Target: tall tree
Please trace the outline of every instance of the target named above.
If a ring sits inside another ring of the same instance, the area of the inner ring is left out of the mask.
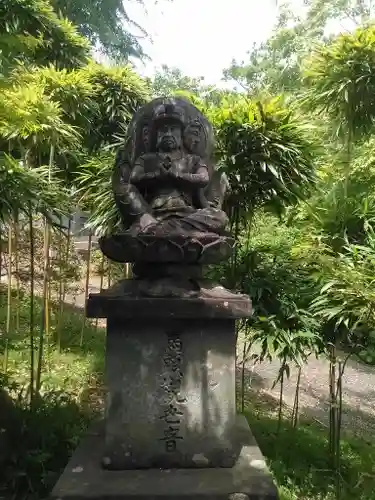
[[[201,94],[205,87],[208,87],[204,83],[204,76],[196,77],[191,77],[184,75],[180,69],[175,67],[170,67],[164,63],[159,70],[157,70],[154,75],[149,81],[154,95],[157,96],[169,95],[174,93],[177,91],[187,91],[198,95]]]
[[[301,62],[312,49],[317,42],[328,41],[332,30],[332,20],[338,28],[345,31],[352,26],[361,25],[369,21],[373,13],[370,0],[306,0],[301,15],[297,15],[288,4],[282,5],[276,25],[270,38],[260,44],[254,44],[249,53],[249,61],[243,62],[233,61],[231,67],[225,70],[224,74],[227,79],[233,79],[246,89],[255,92],[265,88],[274,93],[299,91],[301,87]]]
[[[59,17],[53,10],[48,0],[1,0],[0,5],[0,75],[8,72],[17,62],[26,63],[33,63],[42,66],[52,64],[56,67],[70,69],[86,63],[89,55],[89,42],[79,35],[74,26],[67,20]]]
[[[136,27],[142,31],[145,36],[147,36],[145,30],[129,17],[123,0],[50,0],[56,11],[60,12],[74,23],[82,34],[95,46],[99,45],[108,56],[118,61],[127,61],[129,56],[142,57],[146,56],[138,39],[138,38],[129,31],[130,26]],[[134,0],[143,5],[143,0]]]
[[[195,77],[186,76],[178,67],[170,67],[164,64],[160,69],[156,71],[152,78],[147,79],[151,92],[155,97],[166,96],[177,94],[183,95],[191,100],[197,99],[209,104],[219,105],[224,97],[229,96],[233,97],[236,93],[232,90],[219,88],[215,86],[206,83],[203,76]]]
[[[304,73],[306,84],[306,99],[316,112],[327,114],[333,126],[335,135],[341,137],[345,145],[351,147],[355,140],[362,139],[373,132],[375,117],[375,75],[373,69],[375,61],[375,27],[357,28],[353,33],[342,34],[337,37],[327,44],[318,46],[304,64],[305,69]]]

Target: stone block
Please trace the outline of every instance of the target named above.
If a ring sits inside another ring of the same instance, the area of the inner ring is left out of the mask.
[[[238,457],[240,449],[236,433],[235,370],[235,323],[233,319],[203,319],[135,320],[121,321],[109,318],[107,324],[106,381],[108,396],[106,413],[104,466],[110,469],[192,467],[232,467]]]
[[[231,468],[173,469],[154,469],[109,471],[101,467],[104,440],[100,430],[94,430],[82,441],[53,490],[51,496],[52,500],[200,500],[277,500],[279,496],[260,450],[250,431],[246,419],[241,416],[238,421],[243,446],[235,465]]]

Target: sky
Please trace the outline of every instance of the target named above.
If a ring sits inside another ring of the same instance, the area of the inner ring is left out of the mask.
[[[129,17],[139,23],[151,36],[153,44],[146,40],[141,42],[146,52],[153,60],[144,64],[135,61],[137,72],[149,77],[163,64],[181,69],[183,73],[189,76],[203,76],[208,84],[222,85],[222,70],[229,67],[233,59],[240,61],[247,59],[246,54],[255,42],[259,42],[267,38],[271,32],[277,17],[278,0],[159,0],[155,5],[153,1],[145,0],[147,12],[136,2],[127,2],[126,7]],[[132,29],[135,35],[136,30]]]

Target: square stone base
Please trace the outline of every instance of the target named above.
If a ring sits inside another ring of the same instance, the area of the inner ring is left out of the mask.
[[[54,488],[51,495],[52,499],[61,500],[99,499],[112,500],[160,500],[164,499],[173,500],[197,500],[201,499],[216,500],[277,500],[279,497],[271,476],[266,466],[263,456],[252,435],[245,418],[241,416],[238,421],[242,427],[247,430],[241,453],[234,467],[230,468],[174,469],[154,469],[111,471],[103,469],[101,465],[104,441],[101,432],[91,432],[83,441],[74,454]]]

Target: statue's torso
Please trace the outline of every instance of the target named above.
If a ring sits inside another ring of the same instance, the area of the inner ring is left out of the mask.
[[[168,212],[184,212],[192,210],[194,206],[194,194],[193,190],[187,187],[181,188],[174,179],[159,178],[142,189],[142,193],[151,208],[159,215],[168,214]],[[180,173],[195,173],[198,165],[198,157],[191,155],[185,155],[181,154],[175,155],[168,155],[164,153],[157,153],[145,155],[140,159],[143,163],[145,172],[154,172],[161,169],[168,156],[171,158],[171,164],[169,168],[172,168]]]

